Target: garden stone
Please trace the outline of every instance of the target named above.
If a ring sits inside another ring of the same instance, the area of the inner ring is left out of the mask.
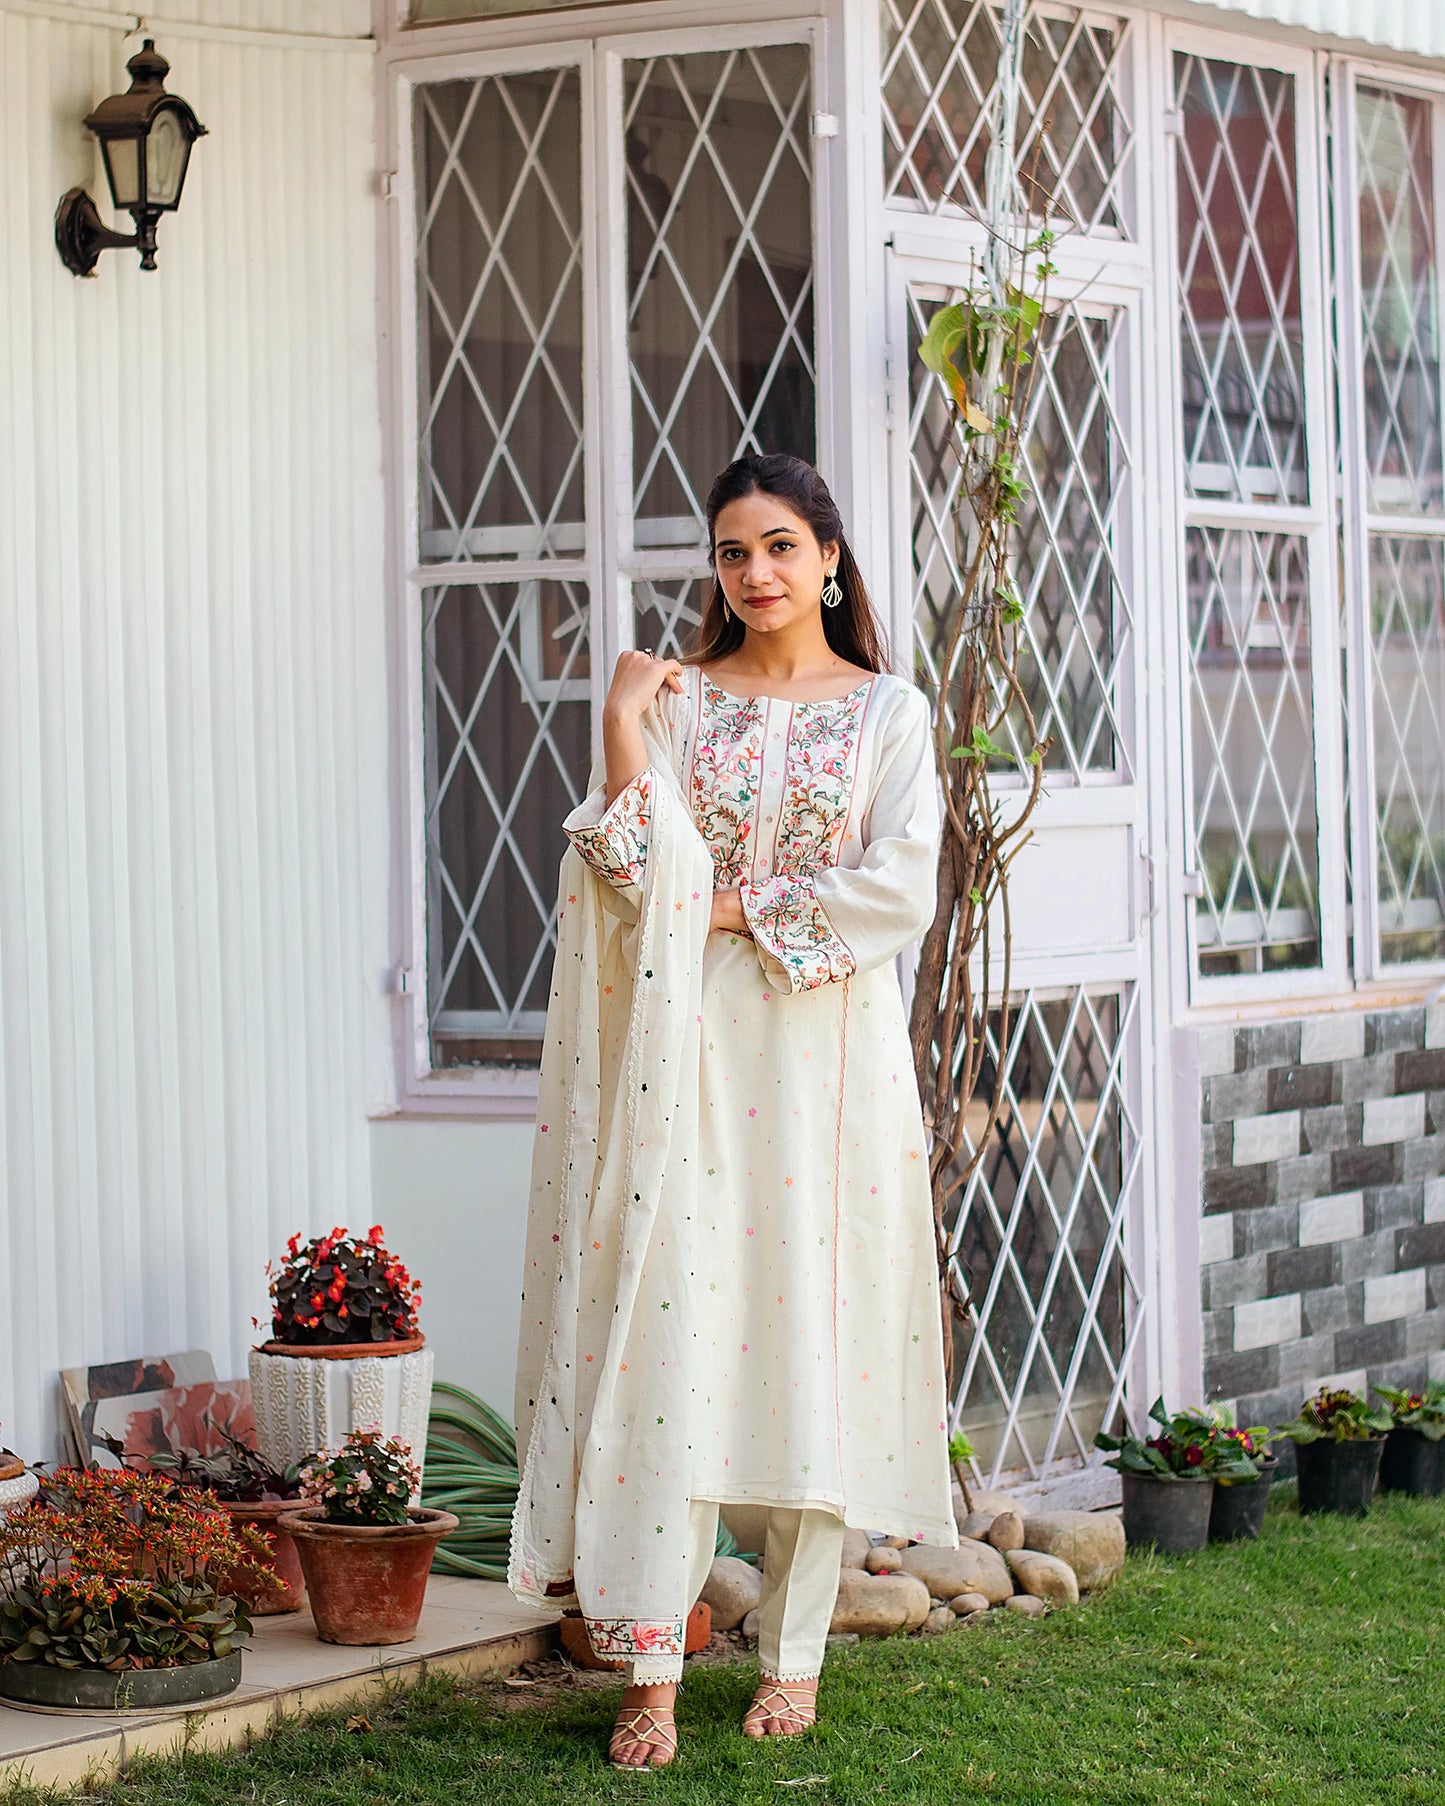
[[[841,1561],[842,1568],[864,1569],[871,1546],[866,1532],[860,1529],[847,1528],[844,1534]]]
[[[948,1598],[967,1592],[982,1593],[992,1604],[1006,1599],[1014,1589],[1003,1557],[985,1543],[967,1540],[956,1549],[947,1549],[924,1543],[914,1546],[902,1554],[903,1571],[918,1578],[932,1595]]]
[[[1021,1616],[1035,1618],[1043,1616],[1048,1609],[1044,1599],[1027,1594],[1011,1595],[1004,1603],[1005,1608]]]
[[[1039,1598],[1056,1607],[1078,1604],[1079,1592],[1076,1576],[1067,1563],[1054,1556],[1026,1549],[1009,1552],[1005,1558],[1015,1580],[1024,1593]]]
[[[962,1519],[957,1526],[960,1537],[978,1541],[987,1541],[989,1530],[997,1513],[974,1511]]]
[[[1020,1511],[1015,1502],[1007,1493],[977,1488],[970,1488],[971,1506],[964,1503],[962,1487],[955,1480],[952,1490],[955,1520],[961,1521],[970,1511],[977,1513],[987,1513],[991,1516],[1009,1510]]]
[[[833,1649],[857,1645],[861,1640],[857,1632],[834,1632],[830,1631],[826,1637],[825,1642],[827,1649]]]
[[[756,1568],[736,1557],[719,1557],[714,1560],[699,1598],[710,1607],[714,1628],[724,1631],[736,1629],[751,1610],[759,1604],[763,1579]]]
[[[881,1547],[897,1550],[903,1550],[910,1546],[911,1538],[895,1535],[889,1535],[884,1538]]]
[[[1022,1548],[1025,1544],[1023,1521],[1016,1512],[1008,1511],[998,1514],[992,1521],[985,1540],[995,1549],[1001,1553]]]
[[[1127,1547],[1121,1518],[1114,1512],[1056,1511],[1024,1519],[1024,1547],[1063,1559],[1074,1571],[1080,1591],[1086,1592],[1106,1587],[1122,1572]]]
[[[949,1602],[950,1609],[959,1617],[970,1616],[987,1611],[991,1603],[985,1595],[974,1592],[966,1592],[954,1596]]]
[[[870,1574],[893,1573],[901,1572],[903,1568],[901,1550],[887,1546],[880,1546],[870,1550],[864,1562],[864,1568]]]
[[[935,1607],[929,1612],[920,1629],[920,1633],[926,1635],[935,1635],[952,1627],[956,1620],[946,1604]]]
[[[758,1608],[754,1607],[744,1617],[739,1628],[743,1637],[750,1642],[756,1642],[759,1635],[760,1612]]]
[[[923,1583],[906,1573],[875,1577],[851,1568],[840,1572],[840,1583],[831,1623],[833,1632],[857,1632],[860,1636],[880,1637],[917,1628],[927,1618],[930,1608],[929,1594]]]

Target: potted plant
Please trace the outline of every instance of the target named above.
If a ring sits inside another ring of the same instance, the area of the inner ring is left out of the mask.
[[[125,1470],[63,1469],[45,1479],[34,1502],[0,1522],[0,1567],[9,1588],[0,1598],[0,1696],[30,1705],[95,1712],[187,1704],[229,1693],[239,1682],[242,1646],[250,1632],[249,1614],[219,1578],[261,1562],[266,1546],[248,1530],[234,1527],[225,1513],[203,1495],[161,1478]]]
[[[379,1224],[364,1237],[351,1237],[343,1227],[303,1244],[298,1234],[290,1238],[283,1261],[267,1269],[272,1307],[272,1338],[251,1352],[249,1363],[258,1450],[277,1471],[305,1461],[316,1450],[336,1447],[349,1430],[370,1425],[419,1449],[425,1442],[434,1359],[417,1324],[421,1288],[385,1245]]]
[[[1392,1422],[1381,1458],[1379,1481],[1380,1489],[1435,1497],[1445,1492],[1445,1382],[1431,1382],[1420,1394],[1376,1383],[1374,1390],[1386,1401]]]
[[[407,1444],[370,1429],[349,1431],[339,1452],[318,1454],[302,1471],[303,1508],[283,1513],[279,1526],[295,1538],[310,1597],[313,1617],[321,1640],[346,1645],[383,1645],[409,1641],[415,1635],[437,1542],[459,1527],[457,1516],[445,1511],[407,1504],[419,1485],[420,1471]]]
[[[278,1472],[257,1451],[223,1429],[224,1448],[208,1456],[187,1448],[155,1452],[145,1459],[149,1469],[170,1479],[174,1484],[206,1493],[228,1514],[234,1524],[247,1526],[267,1544],[267,1572],[251,1565],[221,1578],[254,1616],[272,1615],[299,1610],[305,1599],[304,1577],[293,1539],[278,1526],[281,1513],[294,1508],[301,1495],[300,1467],[294,1464]]]
[[[0,1445],[0,1519],[27,1504],[37,1491],[39,1483],[37,1477],[27,1469],[23,1460],[8,1449]]]
[[[1352,1391],[1322,1389],[1303,1406],[1300,1416],[1280,1428],[1295,1445],[1299,1485],[1299,1505],[1302,1513],[1331,1512],[1363,1516],[1371,1503],[1377,1483],[1383,1449],[1392,1420],[1388,1411],[1371,1409],[1364,1398]]]
[[[1207,1542],[1214,1487],[1212,1444],[1218,1421],[1202,1412],[1167,1413],[1161,1396],[1150,1408],[1149,1419],[1160,1426],[1160,1433],[1151,1437],[1096,1435],[1095,1446],[1113,1452],[1113,1458],[1105,1464],[1121,1473],[1124,1529],[1129,1546],[1152,1545],[1165,1554],[1189,1553],[1203,1548]]]
[[[1210,1467],[1215,1479],[1208,1534],[1211,1543],[1256,1539],[1260,1533],[1270,1484],[1279,1462],[1269,1449],[1272,1433],[1264,1427],[1237,1428],[1223,1408],[1213,1407],[1218,1426],[1212,1442]]]

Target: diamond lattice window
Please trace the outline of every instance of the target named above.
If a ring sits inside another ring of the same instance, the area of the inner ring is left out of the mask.
[[[1440,539],[1375,536],[1371,539],[1370,626],[1378,902],[1381,957],[1388,963],[1445,959],[1445,546]]]
[[[582,120],[608,117],[609,61],[419,84],[416,90],[417,537],[410,583],[421,626],[426,858],[428,1005],[433,1065],[536,1061],[548,998],[563,820],[585,787],[592,749],[593,660],[629,642],[675,653],[699,620],[706,565],[704,501],[716,471],[746,449],[816,454],[809,45],[796,43],[627,60],[620,67],[624,127],[613,144],[596,146]],[[605,295],[627,297],[602,366],[626,372],[633,406],[608,442],[584,375],[584,318],[611,321]],[[626,193],[626,229],[602,241],[583,212],[584,177],[595,192]],[[633,589],[632,619],[596,617],[595,572],[615,569]],[[588,516],[588,471],[601,507]]]
[[[1025,997],[1011,1017],[1006,1046],[999,1045],[999,1017],[989,1019],[988,1055],[979,1090],[988,1093],[1002,1064],[1005,1102],[999,1125],[952,1221],[949,1252],[970,1301],[967,1319],[956,1331],[952,1423],[970,1436],[979,1470],[991,1482],[1007,1471],[1037,1478],[1056,1464],[1091,1457],[1094,1434],[1116,1416],[1142,1318],[1130,1219],[1141,1197],[1140,1133],[1127,1082],[1136,992],[1091,994],[1081,988],[1061,998]]]
[[[420,492],[422,557],[431,560],[503,557],[580,556],[583,550],[582,314],[579,72],[573,68],[420,87],[417,120],[421,213],[417,248],[421,355]]]
[[[1203,881],[1194,927],[1200,972],[1237,975],[1320,963],[1317,843],[1306,543],[1299,536],[1193,526],[1187,534],[1187,588],[1196,864]]]
[[[787,451],[811,460],[815,454],[809,53],[805,45],[782,46],[631,61],[625,65],[628,315],[632,399],[634,528],[638,549],[705,545],[705,499],[712,479],[729,460],[748,451]]]
[[[1002,8],[989,0],[882,0],[885,191],[889,204],[935,213],[983,211],[985,165],[997,100]],[[1134,140],[1123,81],[1131,28],[1125,21],[1073,8],[1030,6],[1025,24],[1018,126],[1018,168],[1033,212],[1050,215],[1058,225],[1123,232],[1126,228],[1125,184]]]
[[[1437,257],[1434,224],[1432,136],[1433,105],[1423,97],[1394,95],[1361,85],[1357,97],[1360,284],[1368,506],[1374,511],[1438,517],[1442,510],[1441,409]]]
[[[1385,965],[1445,959],[1445,527],[1442,461],[1439,291],[1435,207],[1435,141],[1439,103],[1362,84],[1357,91],[1357,179],[1361,353],[1364,414],[1361,456],[1369,515],[1367,610],[1378,955]],[[1411,534],[1385,532],[1378,516],[1412,516]]]
[[[1186,487],[1189,495],[1294,503],[1308,501],[1295,159],[1294,78],[1278,71],[1182,54],[1176,57],[1176,103],[1184,119],[1177,159],[1179,291]]]
[[[1032,394],[1024,462],[1031,492],[1015,539],[1017,578],[1026,605],[1021,676],[1042,736],[1049,738],[1046,768],[1081,779],[1086,773],[1129,771],[1130,757],[1122,722],[1122,686],[1133,652],[1130,592],[1119,550],[1131,504],[1127,439],[1117,402],[1117,365],[1123,330],[1123,311],[1100,315],[1068,303],[1052,314]],[[916,354],[930,316],[947,297],[914,290],[909,295],[910,459],[916,669],[919,681],[936,690],[961,584],[961,564],[953,515],[960,482],[960,464],[950,437],[952,414],[938,379],[928,373]],[[1017,757],[1026,750],[1011,733],[1011,749]]]

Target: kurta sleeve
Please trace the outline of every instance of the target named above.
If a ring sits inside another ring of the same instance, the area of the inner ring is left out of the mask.
[[[652,770],[647,766],[606,804],[605,783],[592,791],[564,820],[563,827],[574,847],[596,874],[621,890],[639,887],[646,865],[648,827],[651,811]]]
[[[810,875],[780,874],[760,884],[740,886],[742,909],[767,975],[781,989],[801,992],[887,962],[929,928],[935,912],[940,823],[930,709],[922,693],[908,684],[879,730],[884,735],[874,787],[860,822],[866,851],[857,867],[827,866]]]
[[[639,719],[649,763],[607,803],[605,757],[599,750],[590,773],[588,795],[564,818],[562,826],[573,846],[594,872],[635,904],[640,898],[642,880],[646,866],[653,793],[659,765],[669,762],[675,770],[676,741],[680,728],[679,707],[684,699],[665,688]]]

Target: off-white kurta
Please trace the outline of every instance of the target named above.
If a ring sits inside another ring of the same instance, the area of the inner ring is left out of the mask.
[[[567,817],[556,965],[541,1080],[519,1360],[517,1420],[526,1451],[508,1580],[520,1596],[580,1602],[596,1648],[624,1654],[681,1650],[687,1503],[692,1499],[810,1504],[849,1523],[953,1545],[941,1342],[924,1134],[894,958],[933,918],[939,827],[929,708],[911,683],[882,673],[840,698],[805,703],[731,694],[690,666],[683,696],[664,689],[642,719],[649,766],[608,805],[600,760],[587,799]],[[707,930],[712,890],[738,884],[752,937]]]

